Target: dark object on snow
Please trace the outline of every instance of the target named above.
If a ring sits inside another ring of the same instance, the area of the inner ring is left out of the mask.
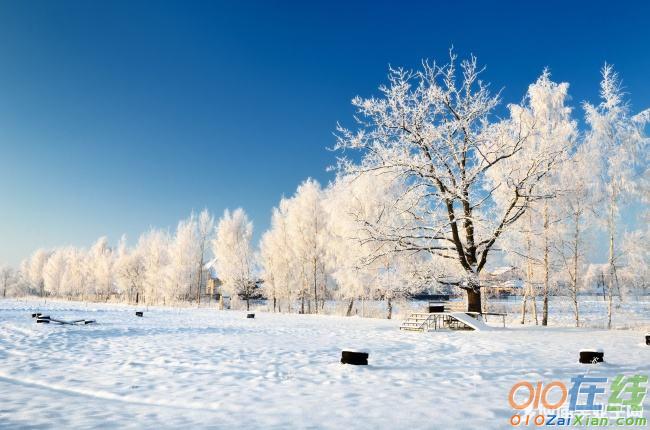
[[[36,319],[36,323],[45,323],[47,324],[54,323],[62,325],[84,325],[96,323],[96,320],[90,320],[82,319],[67,321],[69,320],[63,320],[52,318],[49,316],[41,316]]]
[[[444,312],[444,304],[439,304],[431,305],[431,303],[428,307],[428,312],[431,313],[440,313]]]
[[[593,364],[597,363],[604,362],[604,351],[600,350],[581,350],[579,353],[579,363],[588,364]]]
[[[341,363],[345,364],[360,365],[368,365],[368,360],[369,354],[365,352],[346,351],[342,351],[341,359]]]
[[[255,314],[253,313],[248,313],[247,316],[247,318],[251,319],[255,318]]]
[[[36,318],[41,316],[43,314],[41,313],[32,313],[31,316],[32,318]]]
[[[143,317],[143,312],[141,311],[136,311],[135,314],[138,317]]]
[[[650,345],[650,333],[648,333],[645,335],[646,345]]]

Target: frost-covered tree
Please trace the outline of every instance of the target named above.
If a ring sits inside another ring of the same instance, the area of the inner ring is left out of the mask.
[[[198,223],[195,215],[191,214],[188,218],[179,222],[174,236],[170,244],[169,251],[169,284],[167,293],[170,299],[182,299],[186,300],[190,299],[192,293],[192,289],[197,283],[198,274],[196,265],[200,257],[200,245],[198,235]]]
[[[137,253],[142,256],[142,262],[144,269],[144,278],[142,284],[143,288],[143,301],[147,304],[157,303],[161,298],[165,304],[170,295],[168,290],[169,282],[169,272],[168,267],[170,258],[169,253],[170,235],[165,231],[153,229],[140,237],[137,246]]]
[[[122,236],[117,246],[116,257],[114,267],[117,286],[122,295],[126,295],[129,302],[138,304],[143,293],[143,286],[145,271],[144,260],[138,248],[131,250],[128,249],[125,236]]]
[[[232,213],[227,209],[217,225],[215,238],[212,244],[215,257],[217,274],[223,283],[223,289],[233,295],[237,295],[246,301],[247,310],[250,310],[250,299],[254,296],[257,287],[254,273],[255,265],[254,256],[251,244],[253,226],[243,209],[239,208]]]
[[[90,276],[89,285],[94,291],[90,291],[87,293],[96,295],[98,299],[108,300],[115,291],[115,283],[113,266],[114,262],[114,257],[113,252],[108,243],[108,238],[104,236],[98,239],[91,247],[88,253],[87,260],[89,276]]]
[[[32,289],[34,289],[42,298],[44,295],[44,288],[43,269],[51,253],[43,249],[37,249],[22,266],[25,277]]]
[[[14,286],[17,281],[17,275],[15,270],[10,266],[6,265],[2,265],[0,268],[0,287],[2,290],[2,296],[4,299],[7,295],[7,292]]]
[[[647,295],[650,288],[650,211],[646,211],[641,218],[643,226],[636,230],[625,233],[622,243],[624,266],[621,275],[627,286],[638,297],[639,294]]]
[[[583,275],[586,263],[585,258],[588,236],[593,229],[591,227],[602,186],[597,170],[593,165],[594,149],[588,141],[583,141],[573,154],[568,162],[563,165],[560,174],[560,180],[563,186],[563,191],[556,200],[556,211],[560,216],[561,222],[556,225],[554,246],[560,258],[568,289],[569,295],[572,301],[576,327],[580,326],[579,294],[584,282]]]
[[[478,78],[482,70],[474,57],[461,62],[459,71],[456,65],[456,56],[452,53],[450,62],[442,66],[425,62],[420,72],[390,68],[388,85],[379,88],[383,96],[364,99],[355,96],[352,103],[357,108],[359,128],[356,132],[338,126],[337,149],[362,149],[363,155],[360,163],[343,158],[338,165],[341,172],[354,175],[387,172],[396,174],[407,186],[402,197],[415,203],[408,213],[410,220],[396,225],[382,225],[374,220],[365,220],[374,239],[378,241],[392,241],[395,252],[420,252],[455,261],[463,269],[457,284],[468,293],[468,310],[481,312],[480,273],[485,267],[495,243],[528,209],[534,186],[548,171],[555,155],[537,151],[527,140],[527,136],[513,121],[493,122],[493,110],[499,103],[499,96],[491,95],[486,84]],[[507,159],[525,152],[528,163],[504,163]],[[501,168],[499,176],[505,179],[495,183],[488,180],[488,174],[496,168]],[[494,203],[495,190],[508,197],[498,209]]]
[[[293,251],[293,256],[300,263],[299,276],[302,281],[302,287],[299,293],[301,301],[301,312],[305,313],[305,300],[313,293],[314,306],[313,311],[318,314],[319,300],[324,301],[328,277],[326,266],[326,248],[328,241],[326,214],[323,203],[324,195],[319,183],[311,179],[307,179],[298,188],[294,196],[290,199],[287,220]],[[307,302],[308,307],[307,311],[312,312],[310,298]]]
[[[66,253],[67,262],[61,283],[61,287],[60,294],[69,297],[79,298],[82,300],[87,300],[95,297],[95,290],[92,281],[92,274],[90,270],[91,267],[88,261],[88,254],[86,250],[73,247],[70,247]]]
[[[197,292],[196,297],[197,303],[200,303],[200,296],[202,285],[207,280],[203,279],[204,273],[204,267],[206,263],[206,255],[210,243],[214,235],[215,227],[215,222],[214,218],[206,208],[198,215],[197,230],[197,246],[198,250],[196,263],[197,277]]]
[[[609,246],[608,259],[609,272],[608,281],[608,327],[611,327],[612,297],[616,281],[616,258],[617,254],[616,235],[616,227],[621,204],[625,201],[636,191],[642,174],[647,172],[647,166],[638,165],[646,161],[649,139],[643,130],[650,119],[650,108],[635,115],[630,114],[629,104],[625,99],[618,75],[611,65],[605,64],[601,71],[602,79],[600,86],[601,102],[595,106],[585,102],[586,120],[590,128],[587,138],[595,143],[591,146],[600,148],[600,157],[594,157],[594,164],[599,163],[598,169],[601,175],[601,181],[604,186],[604,203],[607,214],[606,219]]]
[[[530,167],[530,155],[537,156],[542,154],[541,160],[547,164],[541,170],[548,171],[529,187],[530,199],[528,215],[520,219],[501,242],[509,253],[511,261],[520,265],[520,269],[526,274],[526,284],[524,290],[522,305],[522,324],[525,320],[526,304],[529,295],[532,299],[534,317],[537,324],[537,308],[535,298],[538,289],[542,294],[542,325],[548,325],[548,303],[551,286],[551,277],[559,265],[559,260],[555,252],[557,235],[555,231],[563,215],[559,213],[557,202],[567,187],[560,175],[562,165],[566,160],[574,145],[577,134],[577,124],[571,117],[571,108],[566,105],[568,98],[568,83],[554,83],[547,68],[538,79],[529,86],[523,105],[510,105],[512,125],[522,130],[527,136],[526,148],[496,168],[497,175],[493,177],[496,187],[511,179],[511,170],[524,171]],[[511,203],[510,195],[496,191],[497,203],[507,206]],[[501,167],[506,167],[507,177],[498,174]]]
[[[387,316],[390,320],[392,314],[392,299],[405,295],[421,285],[421,254],[412,254],[391,252],[393,244],[389,241],[376,241],[366,229],[365,219],[391,218],[390,224],[395,225],[406,209],[398,198],[404,193],[404,185],[388,174],[369,174],[359,176],[339,176],[326,192],[325,206],[327,211],[329,238],[327,245],[328,258],[332,278],[336,281],[338,297],[348,302],[347,316],[351,314],[354,300],[358,298],[366,299],[377,296],[386,300],[388,311]]]
[[[60,248],[53,251],[43,268],[43,274],[44,290],[48,295],[53,296],[62,295],[65,290],[65,287],[63,283],[65,274],[68,264],[68,256],[70,252],[70,249],[64,248]]]
[[[273,209],[270,229],[264,233],[260,242],[260,261],[266,294],[273,302],[273,310],[282,312],[282,301],[286,301],[286,308],[290,313],[292,309],[292,299],[297,297],[300,286],[297,274],[300,269],[291,238],[288,223],[289,200],[283,198],[278,207]]]

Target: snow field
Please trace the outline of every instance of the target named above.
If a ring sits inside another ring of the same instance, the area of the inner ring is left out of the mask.
[[[481,332],[404,333],[398,330],[400,320],[386,320],[256,312],[256,319],[246,319],[246,312],[183,308],[153,308],[145,311],[143,319],[135,316],[133,306],[53,302],[44,306],[36,301],[0,301],[0,428],[285,428],[411,428],[416,429],[507,428],[510,414],[507,398],[510,387],[519,380],[568,380],[588,368],[577,363],[579,349],[586,347],[604,348],[606,364],[588,367],[590,375],[650,374],[650,348],[643,343],[646,330],[615,330],[521,327]],[[63,318],[90,318],[98,320],[98,325],[78,326],[37,325],[29,315],[37,311]],[[339,364],[341,349],[350,348],[370,351],[369,366],[352,366]]]

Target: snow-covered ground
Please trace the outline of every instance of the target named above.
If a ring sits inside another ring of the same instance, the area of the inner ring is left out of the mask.
[[[158,308],[146,310],[143,319],[134,316],[134,307],[77,303],[0,300],[0,428],[78,429],[89,428],[339,428],[426,429],[509,428],[508,419],[513,413],[506,398],[514,382],[560,379],[568,384],[571,377],[585,372],[587,366],[591,375],[650,374],[650,346],[644,345],[643,336],[650,326],[646,305],[640,306],[634,329],[619,330],[525,327],[517,326],[486,332],[448,332],[410,333],[398,331],[400,321],[311,315],[286,315],[257,312],[255,319],[245,319],[245,312],[184,308]],[[29,314],[35,310],[63,318],[96,318],[97,325],[65,326],[36,324]],[[346,347],[370,351],[369,366],[340,365],[340,351]],[[588,366],[577,364],[578,351],[585,347],[602,347],[605,352],[606,365]],[[648,418],[650,398],[644,404]]]

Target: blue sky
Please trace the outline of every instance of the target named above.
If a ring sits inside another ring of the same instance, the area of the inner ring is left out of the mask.
[[[474,2],[258,2],[90,2],[17,1],[0,3],[0,262],[16,263],[36,248],[70,244],[86,246],[103,234],[115,243],[123,232],[132,240],[151,226],[174,228],[177,220],[205,207],[220,215],[225,208],[245,207],[259,232],[268,226],[271,210],[282,194],[290,195],[308,175],[325,183],[331,176],[325,170],[336,158],[330,150],[336,121],[352,125],[351,97],[372,95],[384,80],[387,65],[417,66],[422,58],[444,58],[451,44],[462,57],[472,51],[487,68],[484,78],[496,89],[503,88],[504,102],[517,102],[546,65],[556,80],[568,81],[576,109],[583,100],[596,101],[599,68],[605,60],[614,64],[622,76],[635,110],[650,106],[650,49],[649,4],[640,2]]]

